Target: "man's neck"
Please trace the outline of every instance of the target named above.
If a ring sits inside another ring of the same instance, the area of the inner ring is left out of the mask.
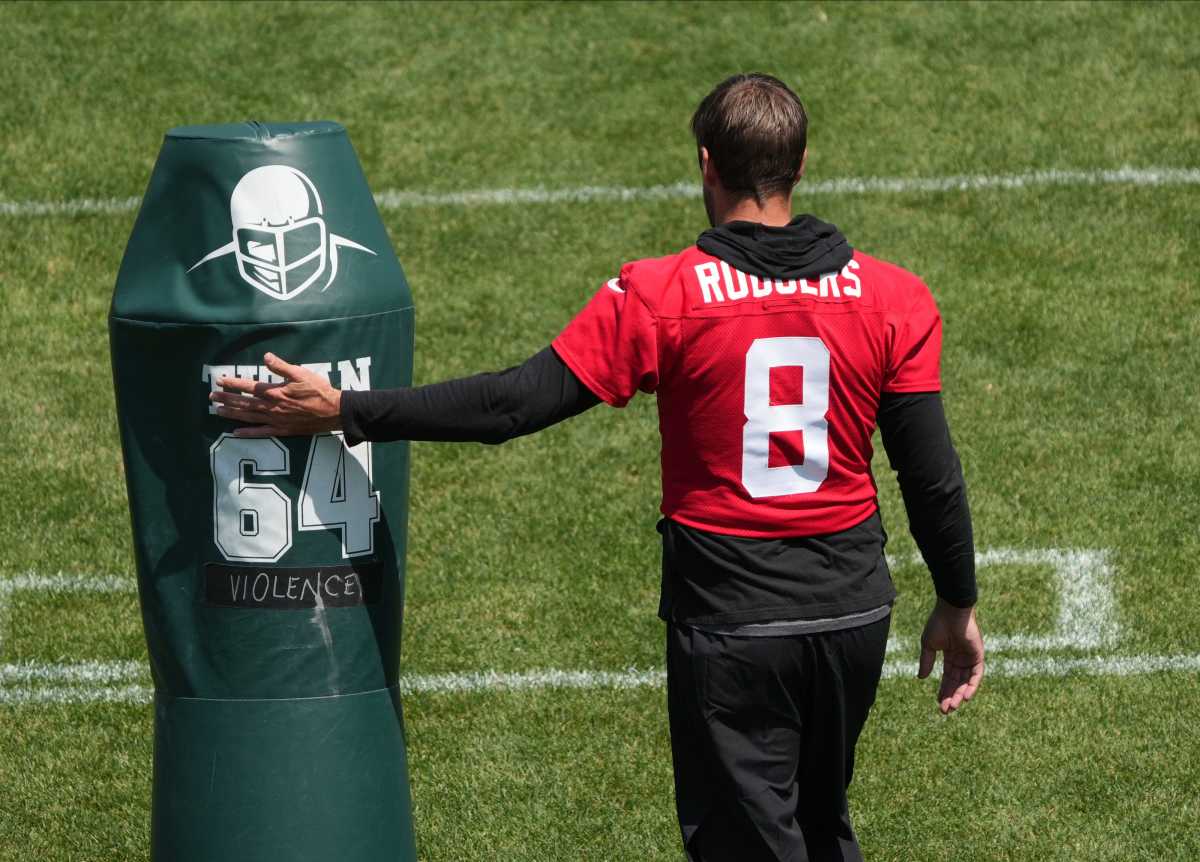
[[[785,226],[792,220],[792,206],[791,195],[777,195],[765,199],[761,205],[753,198],[745,198],[730,203],[719,213],[717,223],[722,224],[733,221],[747,221],[770,226]]]

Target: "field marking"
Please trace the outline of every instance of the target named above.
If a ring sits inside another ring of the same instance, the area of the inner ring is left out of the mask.
[[[1050,169],[1007,174],[971,174],[925,177],[846,177],[802,182],[797,191],[798,196],[927,193],[961,191],[1009,190],[1055,186],[1093,186],[1120,185],[1155,186],[1200,185],[1200,168],[1124,167],[1113,169]],[[541,187],[515,187],[442,192],[387,189],[374,195],[377,205],[382,211],[434,206],[525,205],[572,203],[657,201],[701,198],[700,186],[695,180],[670,184],[637,187],[617,186],[585,186],[556,189]],[[137,211],[141,197],[108,197],[56,201],[0,200],[0,216],[22,217],[47,216],[116,215]]]
[[[129,685],[125,686],[80,687],[60,687],[0,688],[0,706],[59,704],[121,703],[128,704],[150,704],[153,699],[153,689],[146,686]]]
[[[56,574],[48,575],[31,572],[27,572],[0,579],[0,597],[20,590],[29,590],[53,593],[78,593],[82,592],[117,593],[137,592],[136,579],[130,576],[118,575]]]
[[[557,670],[553,669],[523,672],[479,672],[455,674],[402,676],[398,684],[402,695],[522,692],[537,690],[624,690],[664,687],[666,679],[665,670],[631,668],[624,671]],[[1200,654],[1175,655],[1120,655],[1072,657],[1000,658],[989,661],[985,678],[1012,678],[1090,676],[1126,676],[1159,673],[1200,673]],[[76,685],[0,687],[0,705],[116,703],[145,704],[152,702],[154,689],[146,684],[107,684],[99,686]],[[917,664],[910,661],[887,661],[882,673],[883,680],[916,677]]]
[[[1114,571],[1109,551],[1093,549],[1024,549],[1002,548],[976,553],[977,568],[1008,565],[1049,566],[1054,574],[1059,605],[1055,633],[1047,635],[985,635],[989,656],[1011,651],[1094,650],[1115,645],[1121,639],[1113,592]],[[153,695],[147,666],[141,661],[91,661],[58,663],[28,662],[0,664],[0,704],[31,703],[148,702]],[[555,688],[618,689],[662,685],[664,678],[662,670],[576,671],[551,669],[516,673],[485,671],[453,674],[401,676],[401,690],[407,694],[447,692],[502,691]],[[1115,674],[1197,669],[1195,656],[1093,656],[1080,658],[991,659],[989,672],[1004,675],[1059,675],[1075,672]],[[49,593],[136,593],[136,579],[126,576],[28,572],[0,580],[0,650],[9,597],[22,590]],[[915,662],[893,659],[885,664],[884,677],[915,675]],[[913,639],[892,637],[887,643],[887,654],[916,654]],[[916,555],[887,558],[893,569],[921,563]]]
[[[985,642],[989,653],[1024,650],[1047,651],[1068,649],[1091,650],[1115,645],[1121,639],[1113,589],[1114,571],[1109,551],[1094,549],[1023,549],[1001,548],[976,553],[976,569],[1001,565],[1050,566],[1057,580],[1056,593],[1059,603],[1054,634],[1047,635],[1013,634],[985,634]],[[894,569],[921,563],[920,556],[888,557],[889,566]],[[888,654],[916,648],[907,638],[888,639]]]
[[[1016,650],[1094,649],[1117,644],[1120,635],[1112,589],[1113,571],[1109,551],[1092,549],[1024,549],[1000,548],[975,554],[977,568],[1001,565],[1049,565],[1056,576],[1059,606],[1055,633],[1049,635],[999,634],[987,636],[988,650],[993,653]],[[65,574],[45,575],[29,572],[0,580],[0,650],[3,645],[4,615],[9,594],[24,590],[43,592],[136,592],[136,580],[128,576]],[[893,569],[921,563],[919,555],[896,557],[889,555],[888,564]],[[888,640],[887,654],[913,649],[910,639],[893,637]]]
[[[20,662],[0,665],[0,686],[18,683],[48,682],[97,685],[133,681],[143,681],[149,677],[148,668],[144,661],[111,661],[91,660],[73,663]]]

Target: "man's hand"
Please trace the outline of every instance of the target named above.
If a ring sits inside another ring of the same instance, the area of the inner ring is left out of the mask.
[[[936,653],[943,652],[943,668],[938,697],[941,713],[947,714],[957,709],[974,695],[981,682],[984,671],[984,646],[982,637],[976,622],[974,608],[957,608],[939,598],[922,634],[918,678],[926,679],[933,669]]]
[[[340,411],[341,391],[332,387],[325,378],[302,367],[290,364],[270,353],[264,355],[265,365],[276,375],[284,378],[285,383],[265,383],[239,378],[222,377],[217,381],[224,391],[214,391],[209,399],[217,404],[217,416],[253,424],[235,429],[234,436],[253,437],[311,435],[341,428]]]

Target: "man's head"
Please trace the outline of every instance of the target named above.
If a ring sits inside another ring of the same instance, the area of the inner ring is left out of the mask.
[[[710,173],[714,173],[724,193],[733,200],[752,199],[761,207],[769,197],[788,196],[800,176],[806,154],[807,116],[800,99],[782,82],[768,74],[737,74],[720,83],[703,99],[692,118],[691,127],[696,139],[701,168],[705,175],[705,200],[710,220],[714,220],[713,203],[714,189],[710,187]]]

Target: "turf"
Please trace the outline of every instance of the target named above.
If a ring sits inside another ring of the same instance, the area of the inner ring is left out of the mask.
[[[0,4],[0,201],[133,197],[143,191],[163,132],[172,125],[247,119],[336,119],[347,125],[373,188],[427,191],[677,183],[695,174],[687,121],[694,103],[724,74],[753,67],[793,82],[812,115],[810,178],[1018,173],[1024,170],[1200,166],[1200,13],[1193,4],[443,4],[51,4]],[[802,184],[796,206],[839,224],[855,245],[924,275],[946,317],[945,398],[968,480],[979,548],[1094,548],[1110,552],[1121,636],[1106,655],[1200,654],[1200,612],[1189,598],[1200,541],[1197,358],[1200,187],[1120,185],[851,196],[806,195]],[[642,398],[623,411],[601,409],[505,447],[414,445],[404,672],[661,667],[656,521],[658,439],[652,401]],[[886,680],[862,744],[851,804],[869,860],[1196,859],[1200,852],[1196,673],[991,678],[970,708],[948,720],[936,716],[929,684]],[[423,860],[679,859],[661,689],[412,695],[406,702],[419,849]],[[6,480],[0,531],[0,579],[23,572],[130,573],[134,567],[108,363],[105,316],[132,215],[0,217],[0,354],[7,370],[0,408],[0,469]],[[690,243],[704,222],[699,200],[392,209],[383,215],[417,298],[416,376],[420,382],[515,363],[543,346],[623,260],[672,252]],[[0,861],[146,858],[151,709],[133,704],[0,706]],[[0,625],[0,663],[145,659],[133,595],[14,595]],[[1055,581],[1046,566],[1002,566],[981,571],[983,625],[989,634],[1048,634],[1055,625]],[[895,635],[916,636],[931,595],[919,566],[899,566]],[[913,552],[886,459],[874,464],[893,554]]]

